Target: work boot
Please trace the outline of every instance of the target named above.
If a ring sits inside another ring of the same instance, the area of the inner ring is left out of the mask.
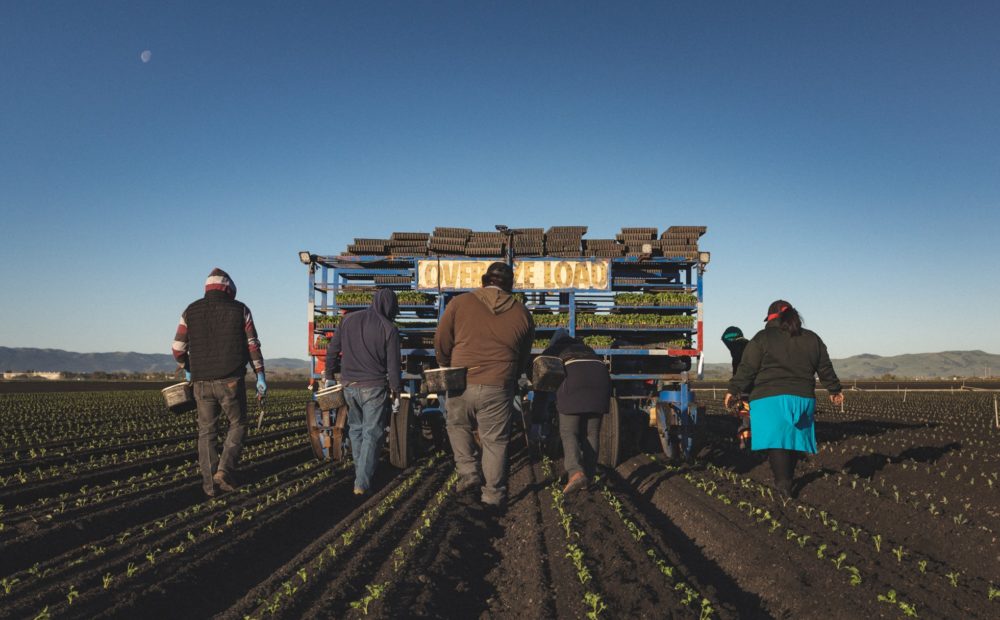
[[[579,489],[585,488],[588,484],[588,480],[584,473],[579,471],[573,473],[569,478],[569,479],[562,492],[566,494]]]
[[[456,485],[456,492],[459,494],[463,494],[478,489],[481,485],[481,481],[476,476],[461,476]]]
[[[778,494],[783,499],[792,499],[792,480],[788,479],[789,480],[775,480],[774,487]]]
[[[238,485],[226,471],[219,469],[213,476],[213,481],[222,491],[227,492],[235,491]]]

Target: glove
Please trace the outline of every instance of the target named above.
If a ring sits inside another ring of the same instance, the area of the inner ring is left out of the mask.
[[[329,388],[335,386],[336,382],[332,379],[327,379],[325,382],[325,388]]]
[[[185,381],[189,383],[191,382],[191,373],[189,370],[185,370],[184,373],[185,377]]]
[[[262,397],[266,395],[267,387],[265,380],[265,374],[262,372],[257,375],[257,380],[256,387],[258,395]]]

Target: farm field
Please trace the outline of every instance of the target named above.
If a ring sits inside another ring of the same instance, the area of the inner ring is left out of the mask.
[[[605,472],[588,493],[561,494],[562,462],[530,454],[520,431],[514,434],[508,512],[496,518],[457,493],[450,455],[430,455],[405,471],[380,463],[373,495],[356,499],[350,463],[333,466],[313,459],[304,426],[305,389],[272,390],[261,430],[252,421],[243,453],[240,490],[208,500],[200,493],[193,414],[175,416],[165,410],[158,390],[0,394],[0,617],[5,618],[273,618],[416,617],[620,618],[994,618],[1000,616],[1000,434],[995,427],[992,392],[848,392],[843,410],[821,402],[817,425],[820,452],[799,465],[797,498],[783,501],[769,490],[770,472],[764,460],[738,452],[732,441],[737,422],[721,409],[722,391],[698,393],[709,414],[704,447],[693,465],[672,465],[645,444],[615,470]]]

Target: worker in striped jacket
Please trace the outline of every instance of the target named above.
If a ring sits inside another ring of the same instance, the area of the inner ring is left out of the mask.
[[[203,490],[208,497],[214,497],[218,489],[231,492],[238,486],[234,476],[246,431],[247,397],[244,377],[247,364],[251,363],[257,378],[257,393],[262,398],[267,391],[263,357],[250,309],[236,299],[236,285],[225,271],[215,267],[206,281],[204,296],[190,304],[183,313],[176,331],[172,348],[175,359],[184,368],[186,379],[191,382],[197,407],[199,464],[203,479]],[[229,429],[224,442],[221,459],[216,449],[217,425],[220,412],[225,414],[229,421]]]

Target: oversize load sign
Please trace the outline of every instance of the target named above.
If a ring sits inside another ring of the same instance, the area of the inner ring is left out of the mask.
[[[514,288],[528,290],[553,290],[560,289],[609,290],[609,260],[532,260],[514,262],[515,279]],[[426,259],[417,261],[418,279],[418,289],[468,290],[481,286],[481,278],[493,260],[448,260]]]

